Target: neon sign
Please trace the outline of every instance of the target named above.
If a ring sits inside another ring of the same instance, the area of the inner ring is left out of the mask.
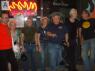
[[[9,11],[13,14],[11,15],[16,15],[18,13],[25,14],[23,15],[27,14],[25,15],[33,14],[37,12],[37,6],[36,2],[32,2],[24,1],[20,1],[16,2],[12,2],[9,6]]]

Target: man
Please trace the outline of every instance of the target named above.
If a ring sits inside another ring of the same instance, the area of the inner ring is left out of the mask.
[[[47,30],[48,44],[48,49],[50,61],[49,59],[50,63],[50,65],[51,71],[56,71],[57,67],[57,66],[59,63],[62,57],[61,55],[62,49],[61,47],[63,46],[59,45],[63,43],[62,42],[64,39],[64,37],[66,42],[68,45],[68,33],[67,35],[68,32],[66,26],[61,23],[61,19],[59,14],[55,14],[54,16],[53,14],[51,21],[52,19],[52,23],[50,24],[49,25]]]
[[[47,49],[48,48],[47,35],[46,37],[48,23],[48,18],[46,16],[41,18],[41,23],[37,33],[36,40],[36,49],[39,53],[40,51],[41,58],[41,62],[40,67],[41,71],[46,71],[45,66],[45,62],[47,61],[45,61]]]
[[[71,9],[69,13],[69,17],[65,20],[65,25],[66,25],[68,29],[69,39],[69,44],[70,46],[64,49],[66,49],[67,56],[67,60],[66,60],[69,65],[68,67],[68,71],[77,71],[76,66],[76,62],[75,57],[76,59],[75,54],[77,53],[75,53],[77,46],[77,41],[76,41],[78,34],[78,22],[77,18],[78,14],[77,15],[77,10],[73,8],[74,9]]]
[[[37,69],[36,68],[35,57],[35,53],[34,55],[35,51],[35,47],[36,49],[35,44],[35,38],[36,30],[33,26],[32,18],[30,15],[27,19],[25,27],[22,29],[22,35],[21,33],[22,37],[23,38],[21,38],[23,42],[25,50],[26,56],[27,56],[27,60],[23,61],[23,65],[24,71],[29,71],[30,67],[29,64],[30,66],[30,61],[31,63],[32,67],[31,65],[32,71],[36,71]]]
[[[80,30],[80,36],[82,48],[82,57],[84,65],[85,71],[92,71],[93,70],[95,55],[95,20],[90,18],[89,19],[90,15],[89,12],[87,10],[83,10],[82,15],[82,19],[80,21],[80,27],[79,32]],[[90,55],[87,54],[90,52]]]
[[[14,71],[18,71],[18,67],[17,64],[14,53],[12,49],[12,40],[10,30],[8,26],[9,17],[7,12],[2,12],[1,19],[2,19],[2,23],[0,23],[0,71],[8,71],[8,65],[9,61],[11,65],[11,70]]]

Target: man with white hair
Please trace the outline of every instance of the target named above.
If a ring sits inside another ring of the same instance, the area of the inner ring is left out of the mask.
[[[77,71],[76,67],[75,54],[75,50],[77,46],[77,42],[76,41],[78,33],[78,25],[77,14],[77,10],[73,8],[73,9],[70,10],[69,15],[69,19],[68,17],[65,21],[65,25],[66,25],[68,29],[69,39],[69,48],[66,48],[67,50],[66,49],[67,53],[67,61],[69,65],[69,70],[67,71]]]

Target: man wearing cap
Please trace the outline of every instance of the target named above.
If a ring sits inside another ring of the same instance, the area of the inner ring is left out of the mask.
[[[61,18],[59,14],[54,14],[56,15],[53,15],[51,19],[51,23],[49,24],[47,32],[48,42],[48,47],[49,57],[50,61],[49,59],[50,63],[50,65],[51,71],[56,71],[57,67],[57,66],[59,63],[62,57],[61,54],[62,48],[61,47],[63,46],[60,45],[64,39],[64,37],[66,42],[69,46],[68,39],[68,33],[67,35],[68,32],[66,26],[61,23]]]

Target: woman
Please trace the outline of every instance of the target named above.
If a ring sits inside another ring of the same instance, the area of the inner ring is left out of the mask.
[[[36,60],[35,60],[36,58],[35,58],[35,34],[36,34],[36,30],[35,27],[33,26],[33,19],[32,16],[28,16],[27,20],[26,21],[25,27],[22,29],[22,31],[21,31],[21,40],[23,45],[25,49],[24,55],[25,54],[24,56],[22,57],[22,60],[23,60],[23,69],[24,69],[24,71],[29,71],[30,70],[30,67],[31,67],[32,71],[37,71],[37,68],[36,68]],[[30,66],[31,65],[31,66]]]
[[[46,17],[42,17],[41,20],[40,28],[38,30],[36,38],[36,49],[39,53],[40,51],[41,57],[41,62],[40,66],[41,64],[40,68],[41,66],[41,71],[46,71],[45,68],[45,61],[46,63],[45,59],[46,57],[45,56],[47,48],[47,38],[46,34],[47,32],[48,18]]]
[[[10,20],[8,24],[8,26],[9,26],[12,38],[13,52],[14,50],[15,56],[18,60],[19,58],[20,60],[20,52],[19,39],[20,31],[16,29],[16,21],[14,20]]]
[[[69,39],[69,46],[66,51],[67,51],[67,57],[68,55],[67,61],[69,65],[69,69],[67,70],[72,71],[77,71],[76,68],[75,54],[75,50],[77,46],[77,42],[76,41],[78,33],[78,25],[77,14],[77,10],[75,9],[71,9],[69,13],[69,17],[65,20],[65,25],[66,25],[68,29]]]

